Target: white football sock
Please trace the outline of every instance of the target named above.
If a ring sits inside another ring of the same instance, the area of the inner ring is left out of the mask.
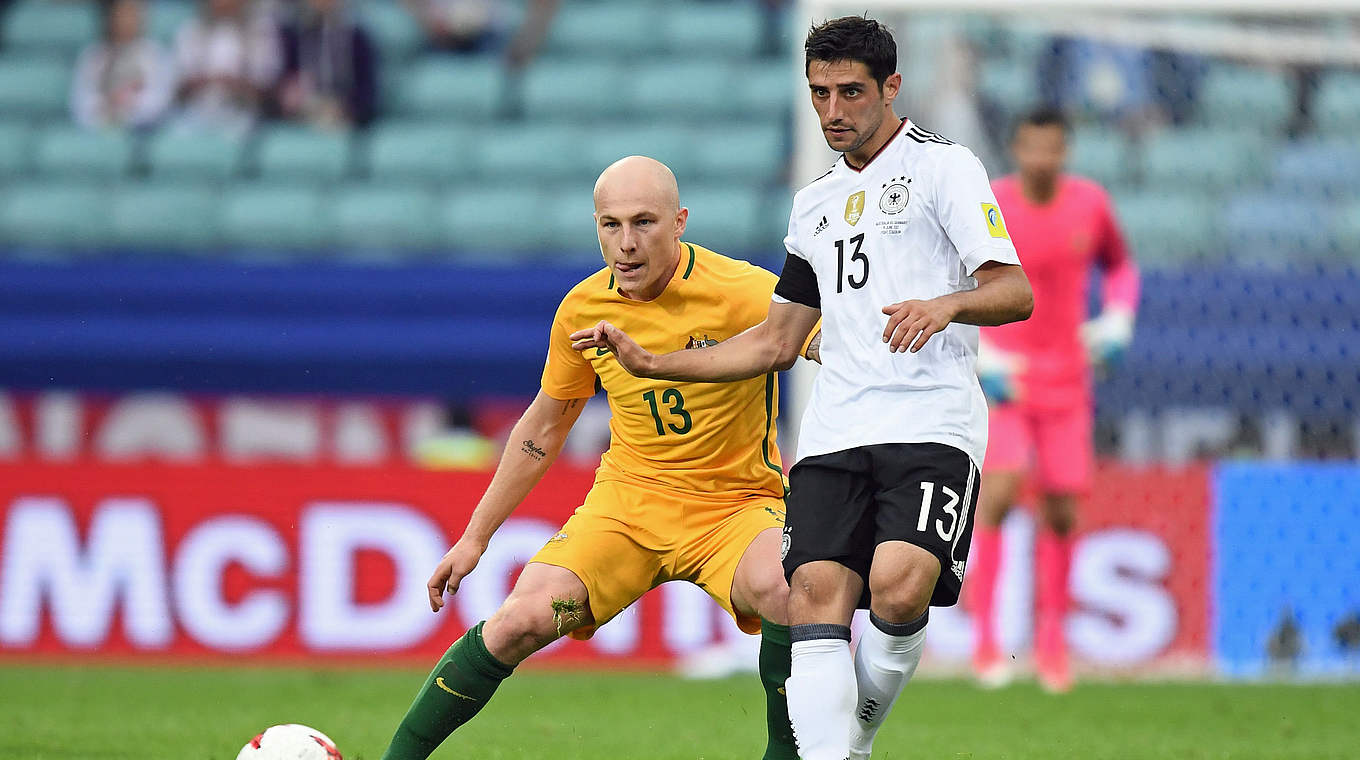
[[[791,626],[792,650],[791,674],[786,684],[789,715],[798,745],[800,760],[847,760],[855,701],[855,685],[854,666],[849,647],[850,632],[848,627],[828,624]]]
[[[868,760],[874,738],[889,713],[893,704],[919,664],[924,646],[928,610],[918,619],[902,624],[889,623],[871,614],[871,625],[866,627],[858,644],[854,660],[854,668],[859,696],[855,706],[855,720],[851,733],[851,760]]]

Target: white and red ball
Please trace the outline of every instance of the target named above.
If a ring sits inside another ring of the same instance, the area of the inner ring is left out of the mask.
[[[342,760],[342,756],[332,740],[320,731],[301,724],[284,724],[270,727],[255,737],[242,748],[236,760]]]

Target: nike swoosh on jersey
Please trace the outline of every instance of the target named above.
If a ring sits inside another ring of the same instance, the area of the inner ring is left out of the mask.
[[[468,696],[452,689],[444,683],[444,679],[441,677],[437,677],[436,681],[436,685],[443,690],[455,696],[468,701],[478,701],[476,698]]]

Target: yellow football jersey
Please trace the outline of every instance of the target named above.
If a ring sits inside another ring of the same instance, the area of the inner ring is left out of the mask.
[[[715,345],[765,320],[777,277],[764,269],[682,241],[679,265],[665,290],[654,301],[633,301],[617,293],[611,269],[605,268],[582,281],[565,296],[554,319],[541,387],[550,397],[565,400],[592,396],[598,381],[607,394],[612,413],[610,445],[597,472],[596,482],[618,481],[704,494],[709,498],[745,498],[755,495],[784,495],[784,481],[776,439],[778,392],[775,374],[728,383],[688,383],[636,378],[620,367],[613,354],[604,349],[573,350],[568,335],[605,319],[626,332],[642,347],[657,354]]]

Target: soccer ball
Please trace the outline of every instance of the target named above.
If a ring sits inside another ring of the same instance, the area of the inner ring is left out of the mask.
[[[268,728],[245,745],[237,756],[237,760],[342,760],[342,756],[331,739],[318,730],[299,724],[283,724]]]

